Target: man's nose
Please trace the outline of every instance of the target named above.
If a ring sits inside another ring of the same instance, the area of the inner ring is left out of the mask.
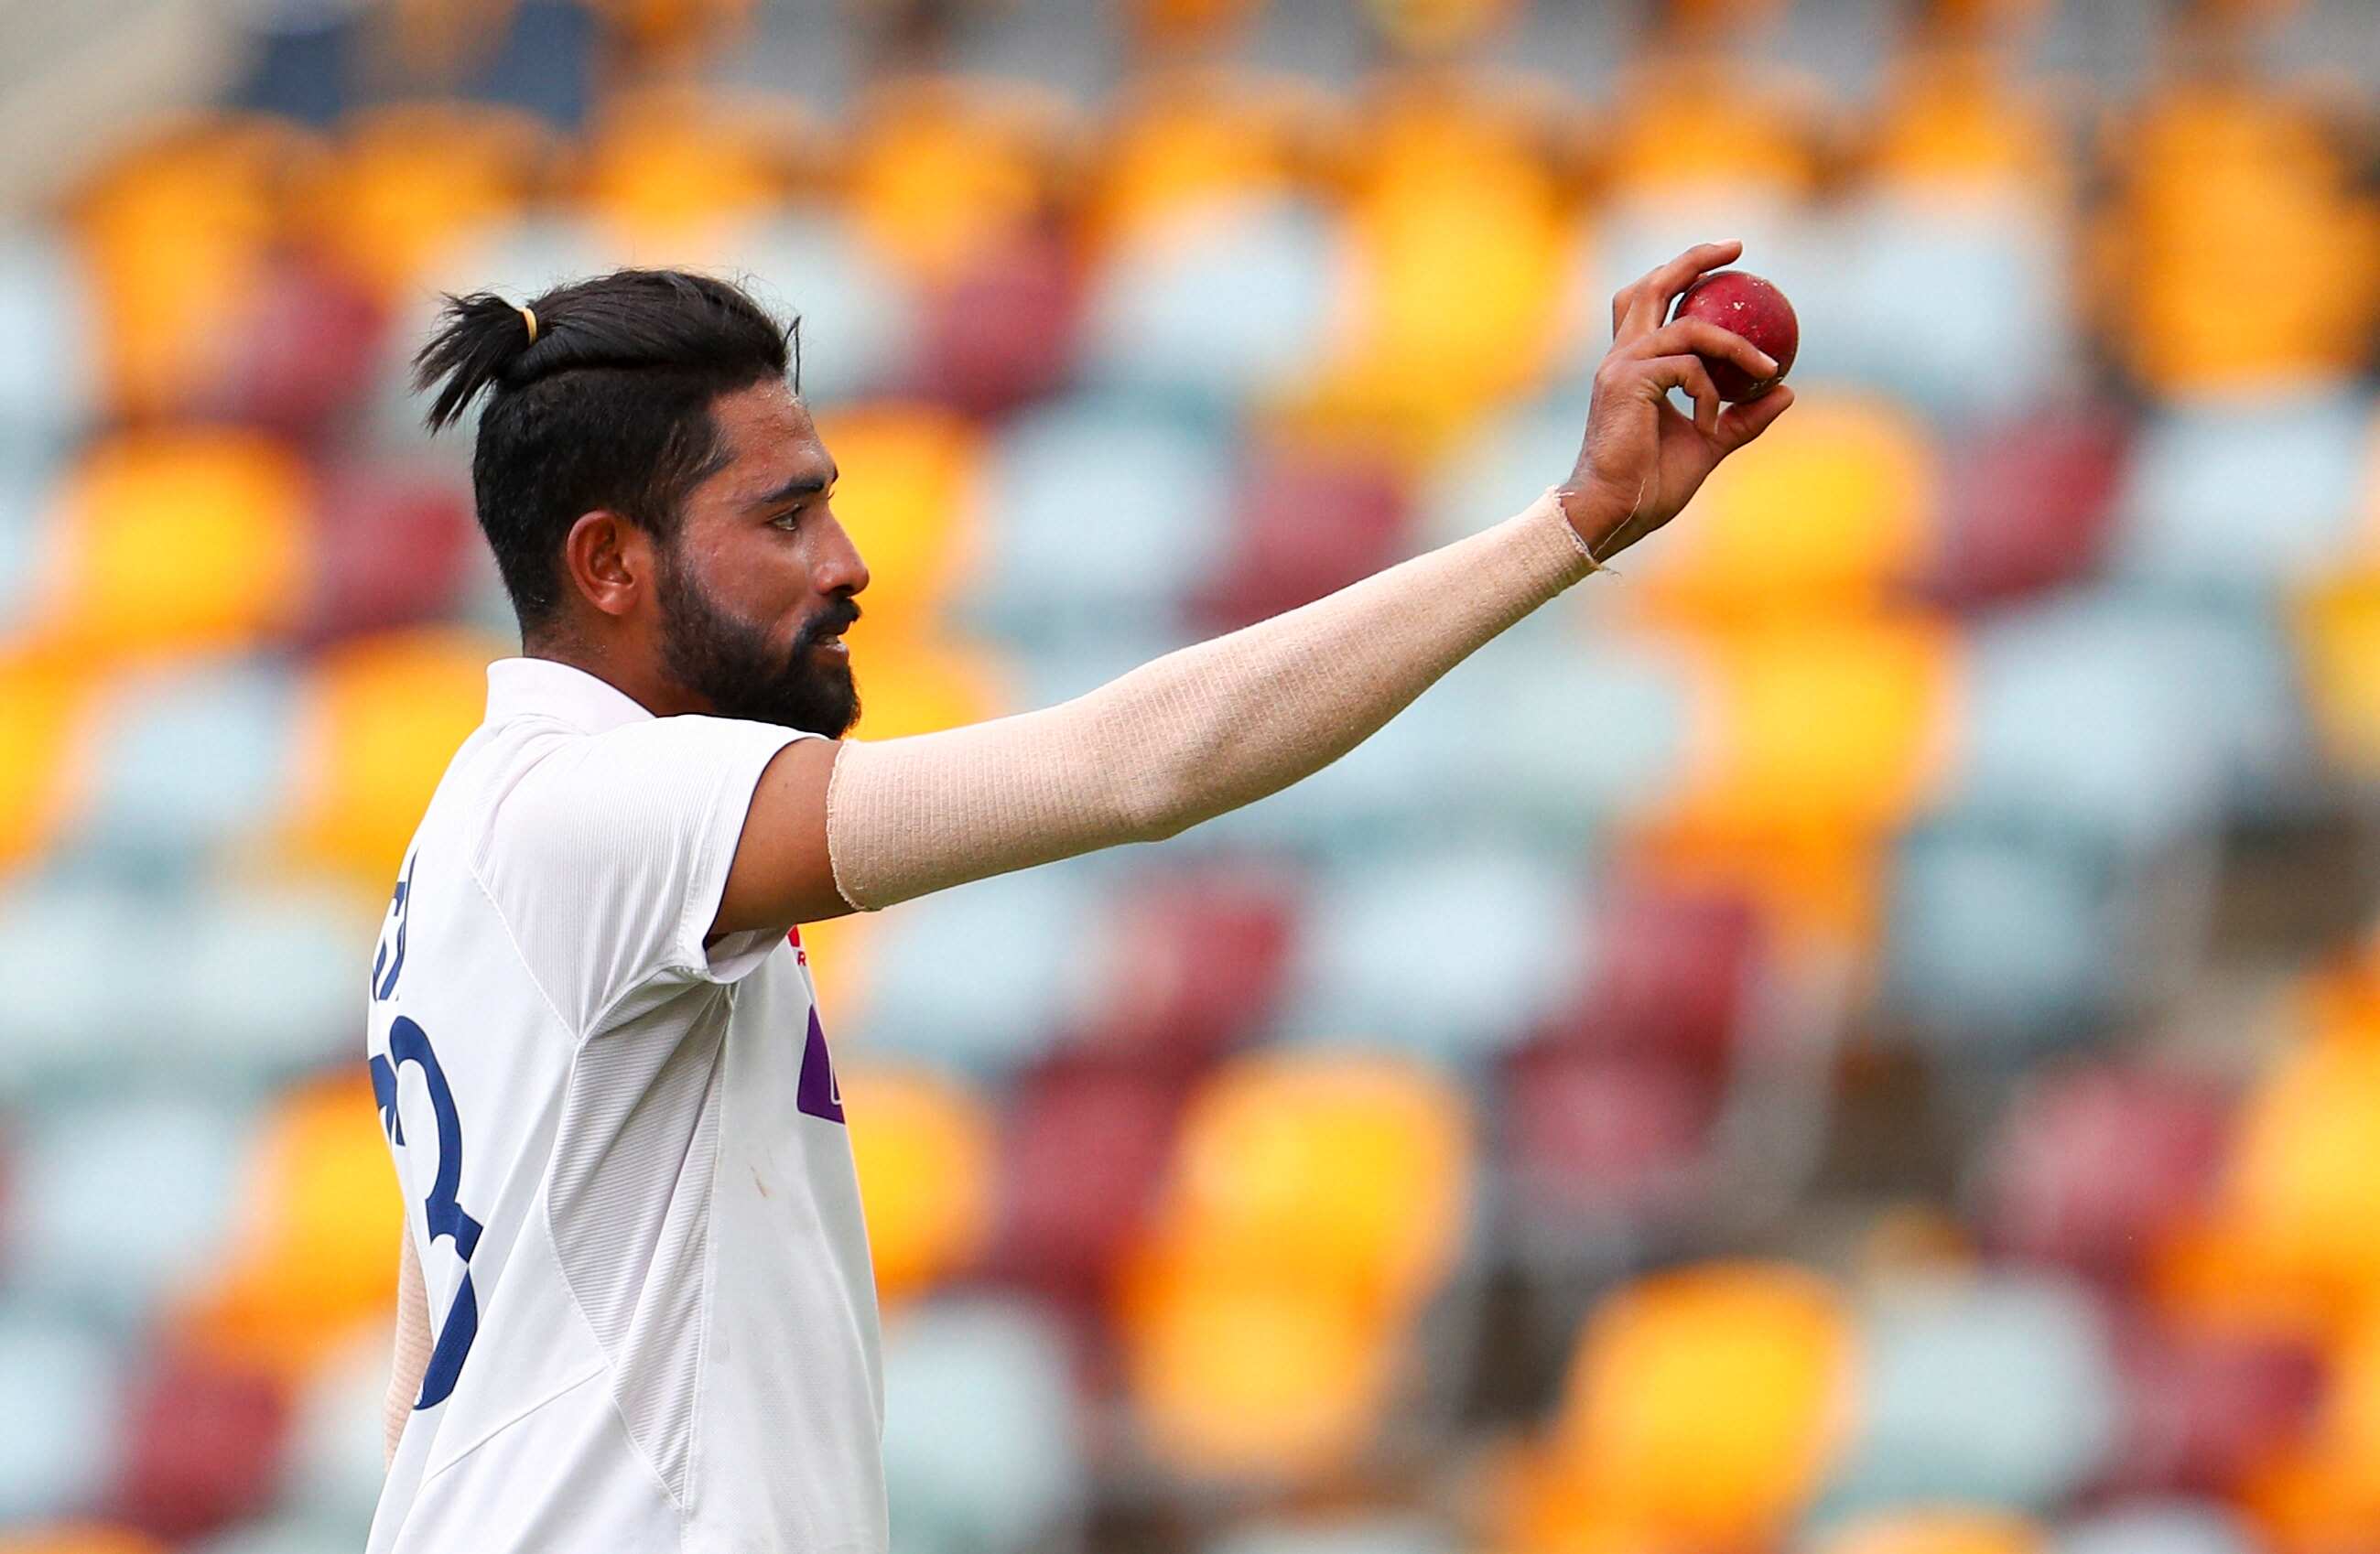
[[[828,531],[821,536],[822,546],[813,564],[813,588],[820,594],[858,593],[868,587],[871,574],[841,523],[830,520]]]

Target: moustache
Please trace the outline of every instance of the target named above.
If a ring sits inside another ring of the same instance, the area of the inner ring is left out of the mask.
[[[802,626],[795,637],[795,650],[797,655],[825,638],[839,635],[860,619],[861,612],[854,602],[844,601],[823,610]]]

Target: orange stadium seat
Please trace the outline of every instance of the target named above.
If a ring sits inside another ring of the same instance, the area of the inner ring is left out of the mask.
[[[2341,377],[2361,364],[2371,326],[2380,315],[2380,205],[2353,190],[2350,168],[2315,120],[2286,99],[2242,85],[2199,82],[2170,90],[2122,129],[2115,149],[2120,187],[2095,237],[2092,267],[2102,333],[2114,354],[2149,386],[2168,394],[2264,383],[2306,376]],[[2292,276],[2287,286],[2266,284],[2275,272]]]
[[[1089,214],[1099,248],[1162,229],[1216,206],[1291,193],[1301,176],[1302,146],[1328,112],[1318,93],[1296,83],[1205,68],[1161,74],[1135,85],[1100,141]]]
[[[1854,1337],[1839,1296],[1820,1280],[1795,1267],[1720,1263],[1643,1281],[1607,1301],[1584,1329],[1568,1374],[1553,1443],[1560,1467],[1612,1523],[1655,1536],[1659,1547],[1757,1547],[1779,1535],[1815,1493],[1844,1433],[1842,1401],[1853,1354]],[[1716,1414],[1709,1404],[1722,1396],[1730,1402]]]
[[[834,512],[869,567],[869,586],[858,600],[866,624],[858,629],[858,671],[865,676],[879,636],[913,637],[928,634],[949,607],[983,540],[976,481],[981,438],[969,421],[945,408],[881,400],[822,409],[817,415],[819,433],[842,472],[833,498]]]
[[[808,132],[796,111],[780,103],[720,98],[717,93],[663,90],[622,98],[607,105],[581,150],[577,181],[587,211],[612,241],[638,262],[735,262],[731,246],[721,242],[722,235],[765,216],[784,200],[792,188],[796,160]]]
[[[167,1554],[167,1545],[157,1537],[131,1526],[88,1522],[78,1522],[49,1526],[21,1527],[0,1532],[0,1554]]]
[[[1818,176],[1813,137],[1820,103],[1810,85],[1765,63],[1755,69],[1720,55],[1690,52],[1658,52],[1633,65],[1624,75],[1610,117],[1595,129],[1594,157],[1609,172],[1609,191],[1617,202],[1663,204],[1707,199],[1719,190],[1793,199],[1810,191]],[[1693,102],[1696,111],[1682,115],[1675,110],[1680,102]]]
[[[317,662],[301,696],[295,799],[285,836],[293,860],[339,873],[369,892],[384,892],[401,868],[405,847],[450,759],[485,713],[485,665],[512,650],[486,637],[445,628],[422,628],[354,639],[327,650]]]
[[[2261,1079],[2240,1116],[2228,1208],[2230,1221],[2251,1240],[2270,1280],[2299,1290],[2331,1311],[2342,1313],[2367,1305],[2380,1290],[2380,1249],[2367,1231],[2380,1210],[2380,1157],[2371,1147],[2380,1134],[2380,1043],[2317,1038],[2289,1055]]]
[[[1047,164],[1060,127],[1060,113],[1052,103],[1020,93],[1002,94],[955,80],[926,79],[883,88],[858,115],[847,143],[845,182],[852,212],[868,236],[908,272],[929,282],[953,275],[966,260],[1040,213],[1049,194]]]
[[[93,675],[67,654],[18,652],[0,654],[0,874],[12,870],[50,844],[72,817],[91,775],[81,768],[88,733],[94,730]]]
[[[2002,56],[1986,47],[1917,48],[1898,61],[1879,110],[1861,139],[1861,152],[1870,176],[1888,186],[1941,196],[2020,190],[2051,200],[2066,199],[2072,186],[2059,129],[2036,94],[2004,73]]]
[[[542,183],[555,149],[550,135],[536,120],[509,109],[452,103],[400,104],[362,111],[349,117],[316,176],[301,185],[296,199],[298,224],[309,238],[381,297],[391,297],[429,273],[459,246],[517,212]]]
[[[1774,431],[1716,471],[1696,498],[1693,523],[1678,524],[1618,565],[1630,577],[1629,601],[1700,619],[1780,613],[1806,615],[1873,605],[1916,580],[1932,556],[1942,498],[1936,449],[1922,424],[1888,402],[1812,391]]]
[[[2325,577],[2300,592],[2290,604],[2298,662],[2318,732],[2330,759],[2343,771],[2365,780],[2380,774],[2380,570],[2361,568]]]
[[[852,1145],[862,1194],[878,1290],[887,1305],[905,1301],[973,1265],[990,1240],[994,1208],[996,1147],[995,1127],[981,1100],[961,1085],[926,1069],[847,1062],[837,1065],[846,1113],[853,1118]]]
[[[1283,1052],[1240,1058],[1221,1069],[1195,1095],[1184,1116],[1174,1167],[1151,1234],[1163,1259],[1225,1282],[1294,1292],[1319,1291],[1354,1310],[1388,1317],[1412,1310],[1451,1272],[1467,1236],[1473,1143],[1471,1120],[1461,1092],[1416,1063],[1384,1057]]]
[[[69,216],[96,289],[111,403],[133,414],[158,413],[186,402],[208,381],[227,345],[223,323],[259,282],[261,258],[285,227],[283,201],[288,184],[310,169],[321,151],[298,130],[281,123],[217,117],[173,126],[109,164],[72,200]]]
[[[1124,1328],[1124,1361],[1134,1414],[1144,1448],[1164,1466],[1188,1478],[1278,1484],[1325,1475],[1353,1459],[1380,1427],[1397,1377],[1400,1348],[1388,1323],[1354,1310],[1329,1292],[1270,1288],[1213,1279],[1162,1262],[1135,1275],[1135,1314]]]
[[[358,1063],[353,1072],[306,1083],[287,1092],[258,1132],[241,1199],[245,1218],[213,1281],[189,1302],[176,1326],[195,1353],[294,1384],[333,1355],[360,1324],[393,1321],[398,1243],[404,1210],[368,1082]]]
[[[312,493],[302,464],[285,447],[252,432],[191,429],[120,434],[91,448],[67,482],[56,516],[61,572],[50,594],[53,614],[34,629],[67,649],[99,660],[247,646],[291,629],[304,613],[310,560]]]
[[[2037,1525],[2022,1518],[1994,1510],[1925,1510],[1883,1512],[1865,1516],[1836,1528],[1814,1545],[1816,1554],[2041,1554],[2048,1546]]]

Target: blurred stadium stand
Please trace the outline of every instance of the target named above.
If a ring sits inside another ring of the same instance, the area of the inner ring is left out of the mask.
[[[874,736],[950,725],[1072,695],[1165,649],[1281,611],[1514,511],[1568,467],[1615,288],[1689,241],[1735,235],[1801,310],[1800,409],[1667,532],[1490,647],[1339,766],[1161,847],[1087,858],[807,932],[844,1085],[884,1304],[892,1529],[904,1554],[2370,1554],[2380,1515],[2380,18],[2371,0],[265,0],[240,5],[0,7],[0,1554],[325,1554],[359,1548],[377,1488],[395,1208],[356,1042],[371,926],[419,807],[516,639],[470,514],[467,439],[426,440],[403,372],[442,287],[516,293],[625,261],[713,266],[803,315],[803,386],[845,474],[839,505],[876,577],[853,648]]]

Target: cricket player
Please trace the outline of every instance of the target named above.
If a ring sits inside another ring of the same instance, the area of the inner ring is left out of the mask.
[[[522,654],[491,664],[485,720],[453,756],[402,860],[370,970],[367,1048],[378,1107],[406,1203],[387,1477],[369,1541],[373,1554],[884,1554],[879,1317],[844,1115],[798,926],[1119,844],[1154,841],[1289,785],[1352,749],[1472,651],[1680,511],[1718,462],[1760,435],[1792,402],[1790,388],[1724,408],[1704,361],[1723,358],[1765,380],[1776,365],[1742,338],[1705,322],[1663,322],[1684,287],[1740,252],[1733,243],[1697,247],[1619,293],[1576,466],[1524,512],[1293,612],[1159,659],[1064,705],[913,738],[848,740],[860,706],[846,642],[870,574],[832,509],[838,469],[788,375],[789,329],[725,281],[633,269],[558,287],[521,306],[485,293],[454,299],[416,364],[435,431],[482,398],[472,468],[477,512],[521,622]]]

